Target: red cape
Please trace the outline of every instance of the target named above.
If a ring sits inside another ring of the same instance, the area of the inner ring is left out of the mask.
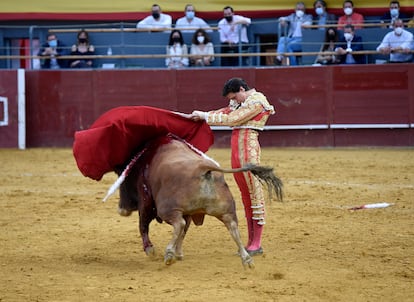
[[[76,132],[73,147],[73,153],[78,167],[83,175],[99,181],[105,173],[113,171],[116,166],[124,165],[145,143],[157,137],[172,133],[185,140],[203,152],[207,152],[209,148],[214,142],[213,134],[209,126],[204,122],[195,122],[191,120],[180,116],[170,111],[153,107],[141,106],[126,106],[112,109],[102,115],[91,125],[90,129]]]

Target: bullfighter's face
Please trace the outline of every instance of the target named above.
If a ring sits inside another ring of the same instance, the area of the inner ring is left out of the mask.
[[[244,102],[247,97],[246,90],[242,87],[241,86],[239,92],[234,93],[234,92],[229,93],[226,97],[229,100],[233,100],[240,104],[240,103]]]

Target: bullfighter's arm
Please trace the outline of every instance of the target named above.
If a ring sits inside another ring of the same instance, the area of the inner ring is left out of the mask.
[[[241,107],[236,110],[227,112],[222,111],[218,111],[200,112],[199,113],[200,118],[205,120],[209,125],[222,126],[237,126],[241,125],[245,123],[263,111],[263,106],[259,103],[255,103],[253,104],[249,104],[249,106]]]

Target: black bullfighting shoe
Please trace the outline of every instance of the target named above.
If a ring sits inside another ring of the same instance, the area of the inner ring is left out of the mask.
[[[247,250],[248,254],[251,256],[261,255],[263,254],[263,250],[262,247],[257,248],[259,249],[253,250]]]

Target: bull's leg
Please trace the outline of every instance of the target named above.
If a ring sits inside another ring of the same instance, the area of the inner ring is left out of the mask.
[[[191,223],[191,216],[185,216],[184,218],[186,222],[182,236],[178,238],[177,242],[176,251],[176,259],[179,260],[183,260],[184,256],[182,248],[183,241]]]
[[[167,221],[169,223],[173,226],[174,230],[173,231],[173,236],[166,248],[164,259],[165,264],[170,265],[176,260],[176,250],[179,239],[183,237],[186,224],[186,220],[182,217],[176,217],[178,218],[171,222]]]
[[[249,255],[244,246],[242,242],[240,234],[237,223],[232,217],[231,215],[227,214],[220,218],[219,218],[226,226],[230,233],[233,239],[236,243],[238,247],[240,256],[244,267],[254,268],[254,263],[253,258]]]
[[[144,208],[139,211],[139,229],[143,244],[143,248],[146,254],[146,255],[151,257],[155,256],[155,250],[151,241],[150,242],[149,233],[149,226],[151,222],[155,217],[154,212],[150,209],[146,209]]]

